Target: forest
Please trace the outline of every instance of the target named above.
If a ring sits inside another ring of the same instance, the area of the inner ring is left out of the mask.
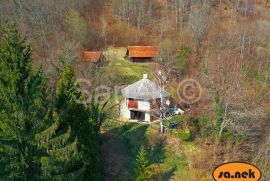
[[[219,165],[230,162],[246,162],[255,165],[262,172],[261,181],[270,181],[270,12],[270,0],[99,0],[7,0],[0,0],[0,167],[0,180],[35,180],[146,181],[207,181],[212,179],[212,172]],[[159,121],[149,124],[134,123],[121,119],[121,104],[125,99],[121,93],[122,89],[143,78],[143,74],[148,74],[148,78],[163,86],[175,104],[184,110],[184,114],[165,117],[164,125],[165,133],[160,133]],[[152,46],[157,48],[158,55],[151,63],[132,63],[125,58],[129,46]],[[83,62],[81,55],[83,51],[100,51],[108,63],[102,66],[89,62]],[[183,82],[192,80],[187,93],[183,91]],[[170,130],[171,123],[177,126]]]

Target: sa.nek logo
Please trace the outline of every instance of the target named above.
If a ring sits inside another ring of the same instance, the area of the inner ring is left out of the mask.
[[[214,171],[213,173],[213,177],[215,180],[216,181],[258,181],[261,177],[261,171],[255,166],[251,164],[242,162],[229,162],[231,163],[226,163],[217,167]]]

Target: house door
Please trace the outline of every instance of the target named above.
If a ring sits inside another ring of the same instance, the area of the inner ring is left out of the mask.
[[[131,113],[130,117],[132,120],[145,121],[145,113],[144,112],[134,111],[130,111],[130,115]]]

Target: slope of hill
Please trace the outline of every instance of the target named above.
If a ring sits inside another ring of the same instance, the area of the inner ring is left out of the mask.
[[[151,165],[150,168],[152,175],[152,181],[164,180],[164,181],[168,180],[177,181],[181,180],[186,181],[196,181],[200,178],[200,181],[209,180],[211,174],[205,173],[201,170],[189,168],[190,160],[194,155],[199,154],[199,145],[195,142],[183,142],[178,138],[170,134],[162,135],[158,132],[158,125],[144,125],[133,123],[124,123],[114,121],[108,121],[104,127],[101,136],[101,141],[100,145],[103,170],[105,176],[105,180],[112,181],[125,181],[132,180],[134,172],[134,168],[137,151],[141,145],[144,145],[147,149],[149,160]]]

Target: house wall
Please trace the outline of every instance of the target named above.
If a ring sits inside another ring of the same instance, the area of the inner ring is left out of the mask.
[[[151,117],[150,113],[145,113],[145,121],[150,123],[151,121]]]
[[[120,110],[120,114],[121,118],[128,119],[130,119],[130,111],[126,105],[126,101],[124,102],[122,102],[121,105]]]
[[[151,102],[142,100],[130,99],[126,99],[126,104],[129,109],[133,109],[145,111],[150,111],[150,103]]]
[[[150,113],[149,113],[145,111],[150,111],[150,102],[148,101],[140,100],[128,99],[124,99],[126,100],[122,102],[121,107],[121,117],[125,119],[131,119],[131,113],[130,109],[141,111],[145,113],[145,121],[147,122],[151,122],[151,117]],[[136,103],[138,107],[136,108],[134,108],[134,102],[136,102],[135,105]],[[132,107],[129,107],[130,106]]]
[[[150,102],[148,101],[139,100],[138,103],[138,110],[141,110],[150,111]]]

